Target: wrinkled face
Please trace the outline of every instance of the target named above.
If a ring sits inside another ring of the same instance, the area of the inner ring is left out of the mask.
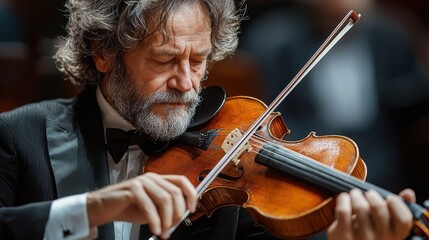
[[[126,119],[137,128],[147,133],[156,139],[165,140],[176,137],[185,131],[191,120],[199,101],[198,95],[200,88],[200,83],[206,72],[207,58],[211,51],[211,33],[209,16],[206,9],[198,5],[183,5],[171,16],[167,23],[168,36],[165,40],[161,32],[157,32],[149,36],[134,49],[124,54],[123,60],[125,70],[120,79],[112,79],[108,74],[101,86],[103,94],[111,105]],[[108,72],[112,64],[105,60],[95,57],[97,69]],[[157,22],[152,24],[149,19],[149,26],[156,26]]]

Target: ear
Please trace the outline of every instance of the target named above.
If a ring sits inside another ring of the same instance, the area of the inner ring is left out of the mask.
[[[100,51],[99,51],[92,53],[92,58],[98,71],[102,73],[107,73],[110,68],[111,64],[111,59],[105,56],[105,54]],[[91,43],[92,49],[96,49],[97,48],[93,47],[97,45],[96,41]]]

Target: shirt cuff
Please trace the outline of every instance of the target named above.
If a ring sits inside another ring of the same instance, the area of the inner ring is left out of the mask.
[[[89,225],[87,213],[87,193],[80,194],[66,197],[60,199],[54,200],[51,206],[49,217],[45,230],[44,240],[59,239],[69,240],[80,239],[94,239],[99,235],[96,227],[89,229]]]

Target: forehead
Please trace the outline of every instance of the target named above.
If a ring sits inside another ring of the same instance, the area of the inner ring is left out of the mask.
[[[162,31],[162,26],[159,25],[159,17],[149,19],[148,22],[149,29],[159,29],[155,31],[144,40],[148,46],[159,46],[169,44],[174,44],[182,42],[189,42],[205,40],[211,36],[211,22],[207,8],[200,3],[195,3],[193,4],[183,4],[174,9],[168,17],[165,27],[165,31]]]

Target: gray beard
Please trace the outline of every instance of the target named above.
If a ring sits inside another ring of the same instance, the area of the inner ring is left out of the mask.
[[[143,96],[139,95],[137,86],[134,86],[131,76],[125,72],[120,78],[115,78],[112,73],[110,80],[109,89],[109,99],[113,106],[118,112],[123,117],[139,130],[151,136],[154,140],[167,141],[176,138],[186,131],[195,113],[196,108],[201,100],[199,96],[201,89],[197,91],[193,90],[183,93],[173,90],[157,92],[149,96]],[[166,107],[163,111],[164,118],[161,118],[152,111],[153,106],[158,103],[184,103],[188,107],[184,108]]]
[[[169,92],[157,92],[148,97],[146,100],[139,101],[129,106],[129,110],[130,116],[133,120],[132,124],[140,131],[142,131],[149,135],[155,140],[166,141],[179,136],[186,131],[195,113],[195,110],[199,102],[198,92],[193,91],[182,94],[176,91]],[[162,118],[155,114],[152,110],[153,105],[157,103],[183,103],[187,105],[186,109],[171,107],[165,107],[163,115],[167,117]]]

